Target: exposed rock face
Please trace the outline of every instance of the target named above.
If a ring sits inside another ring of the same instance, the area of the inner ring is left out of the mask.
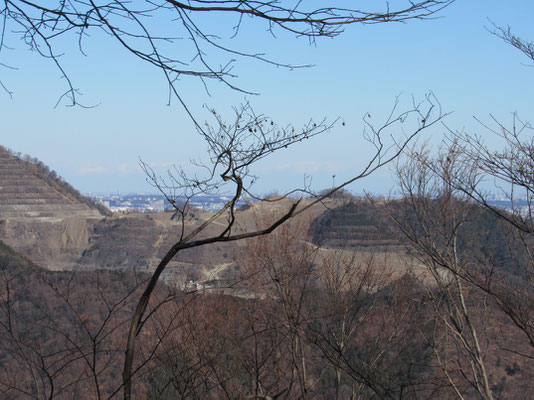
[[[62,181],[42,163],[24,161],[0,146],[0,240],[38,265],[51,270],[67,270],[124,269],[145,272],[153,271],[165,254],[179,239],[181,234],[191,232],[214,214],[198,211],[184,222],[183,231],[181,221],[171,219],[172,213],[122,214],[111,215],[78,193],[74,188]],[[168,264],[163,276],[168,283],[179,284],[192,281],[206,284],[212,281],[229,279],[238,273],[239,254],[247,248],[247,241],[215,244],[183,250]],[[280,215],[290,207],[289,200],[274,204],[266,204],[261,210],[254,207],[240,212],[235,231],[255,229],[268,224],[273,215]],[[202,234],[206,236],[218,235],[226,225],[222,219],[210,225]],[[314,207],[304,218],[312,218],[323,212],[323,208]]]
[[[46,166],[33,164],[19,159],[0,146],[0,239],[13,248],[26,256],[39,265],[55,270],[71,268],[72,261],[77,260],[89,243],[89,226],[104,217],[100,211],[84,198],[67,184],[58,179]]]
[[[146,270],[153,264],[153,260],[159,240],[160,230],[149,214],[135,214],[130,216],[117,216],[105,219],[95,224],[91,227],[89,243],[77,263],[79,267],[91,269],[97,268],[116,269],[128,268],[142,270]]]
[[[71,269],[73,262],[77,260],[89,243],[89,229],[96,220],[79,217],[68,217],[62,220],[38,220],[34,221],[18,219],[0,221],[0,239],[17,251],[21,253],[40,266],[53,270],[60,270]]]
[[[90,270],[102,268],[109,269],[125,269],[143,272],[152,272],[166,253],[178,239],[181,233],[181,223],[170,219],[173,213],[147,213],[141,214],[115,215],[97,222],[89,227],[89,243],[78,259],[73,264],[72,268],[84,270]],[[171,283],[208,279],[204,272],[214,269],[220,264],[229,261],[229,254],[234,254],[236,244],[230,243],[195,248],[181,251],[168,265],[162,278]],[[188,231],[203,221],[190,221],[185,230]]]
[[[52,270],[130,269],[140,271],[151,271],[181,234],[181,224],[170,219],[171,214],[152,214],[110,215],[106,217],[97,207],[67,184],[58,179],[44,164],[24,161],[0,146],[0,240],[42,267]],[[198,271],[203,268],[210,270],[218,264],[211,252],[203,249],[193,249],[182,252],[170,265],[165,275],[168,281],[198,279],[203,276]],[[194,225],[195,221],[188,221],[188,230]],[[228,248],[223,253],[232,253]]]

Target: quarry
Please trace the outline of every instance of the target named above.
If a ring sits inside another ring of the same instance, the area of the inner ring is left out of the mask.
[[[60,179],[42,163],[26,161],[4,148],[0,148],[0,240],[38,265],[50,270],[94,270],[103,269],[151,272],[175,241],[182,229],[182,221],[173,218],[173,212],[113,213],[82,195]],[[163,276],[164,281],[180,287],[192,283],[207,286],[219,285],[239,275],[239,260],[242,256],[242,250],[247,248],[246,240],[232,243],[222,243],[185,250],[168,265]],[[337,221],[351,215],[349,219],[351,226],[342,223],[322,244],[321,253],[325,255],[337,248],[351,246],[353,250],[374,251],[378,249],[390,257],[403,258],[403,251],[391,236],[382,237],[373,220],[361,226],[353,225],[359,215],[352,215],[348,199],[327,199],[324,203],[314,206],[305,214],[298,217],[299,223],[309,227],[316,218],[315,234],[321,234],[316,224],[325,222],[318,218],[330,209],[345,205],[344,213]],[[293,200],[287,199],[281,202],[263,204],[259,207],[243,207],[239,213],[238,230],[254,228],[260,221],[274,218]],[[198,209],[184,221],[185,232],[195,229],[214,213]],[[203,233],[207,236],[216,233],[225,222],[216,222]],[[310,246],[319,244],[318,240],[310,237]],[[325,217],[330,225],[331,218]]]

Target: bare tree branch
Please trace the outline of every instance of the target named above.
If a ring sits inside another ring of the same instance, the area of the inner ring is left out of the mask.
[[[428,95],[423,103],[414,103],[414,109],[397,113],[398,101],[396,101],[393,111],[381,127],[376,127],[364,118],[367,129],[364,133],[375,149],[368,162],[361,171],[352,178],[328,191],[318,195],[311,201],[299,208],[301,200],[292,200],[287,210],[273,221],[264,227],[236,232],[236,208],[239,201],[252,183],[248,183],[253,164],[275,152],[313,136],[328,131],[333,126],[322,122],[318,124],[311,121],[298,131],[292,126],[281,127],[265,116],[256,114],[248,104],[234,109],[235,119],[230,123],[225,122],[215,110],[210,110],[216,121],[214,128],[209,124],[197,131],[205,140],[208,146],[209,164],[196,163],[206,175],[202,176],[195,175],[190,176],[182,169],[176,169],[177,175],[170,173],[167,179],[161,180],[145,165],[148,177],[155,187],[162,191],[177,211],[183,221],[188,211],[188,201],[184,204],[178,205],[176,194],[181,192],[189,200],[197,194],[217,192],[225,186],[232,185],[234,193],[229,201],[213,216],[189,233],[182,232],[178,240],[164,256],[154,272],[136,307],[130,327],[123,371],[124,399],[131,399],[131,385],[134,372],[133,365],[137,338],[145,322],[143,318],[153,292],[161,274],[172,259],[182,250],[214,243],[236,241],[265,235],[272,232],[286,221],[300,214],[351,183],[363,178],[394,160],[417,135],[443,118],[444,114],[432,95]],[[219,233],[203,238],[199,237],[212,223],[223,218],[226,219]],[[387,145],[387,135],[390,130],[401,129],[405,126],[413,131],[400,139],[389,139],[392,143]],[[288,197],[280,197],[277,201],[281,201]]]
[[[95,31],[107,35],[130,54],[162,71],[171,91],[182,102],[177,83],[179,78],[188,76],[219,81],[230,88],[247,93],[252,93],[232,82],[237,76],[232,70],[238,59],[253,59],[284,68],[301,68],[309,65],[294,65],[276,61],[259,52],[247,52],[228,44],[218,36],[221,32],[211,33],[202,26],[202,18],[207,14],[235,18],[237,22],[233,29],[233,36],[238,35],[241,25],[250,19],[255,23],[265,23],[269,32],[285,31],[313,41],[319,37],[334,37],[340,34],[346,25],[358,23],[367,24],[408,21],[412,19],[430,19],[455,0],[432,0],[404,1],[395,9],[386,4],[377,11],[339,7],[335,4],[322,8],[314,8],[301,1],[289,1],[194,0],[186,2],[171,0],[141,0],[134,2],[115,0],[108,2],[74,0],[43,4],[27,0],[4,0],[0,13],[0,54],[8,45],[8,39],[21,37],[28,48],[53,61],[66,83],[67,89],[59,100],[67,99],[70,105],[79,105],[77,89],[61,60],[60,41],[65,37],[77,36],[79,51],[84,54],[83,43]],[[215,52],[231,57],[225,63],[211,57]]]

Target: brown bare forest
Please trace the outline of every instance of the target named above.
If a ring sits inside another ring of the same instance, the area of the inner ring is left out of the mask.
[[[457,281],[447,267],[437,268],[431,256],[404,240],[395,224],[386,222],[387,215],[414,226],[416,219],[407,200],[375,203],[364,200],[345,200],[346,204],[323,214],[311,224],[303,219],[284,225],[270,235],[247,240],[246,250],[238,252],[238,271],[219,289],[188,288],[184,290],[159,284],[148,306],[133,365],[132,392],[133,398],[190,399],[223,398],[315,398],[443,398],[462,397],[525,398],[533,372],[528,355],[532,347],[492,296],[468,278]],[[0,387],[4,398],[111,398],[120,395],[123,383],[121,375],[128,327],[135,303],[150,276],[126,271],[48,272],[2,245]],[[459,230],[457,262],[475,274],[475,261],[485,254],[507,266],[510,283],[516,274],[503,238],[507,227],[487,211],[475,206],[466,216],[465,229]],[[348,242],[339,241],[324,247],[312,244],[323,241],[325,233],[350,229]],[[428,208],[443,207],[442,199],[432,201]],[[361,233],[373,232],[372,240],[361,239]],[[391,246],[391,237],[397,237],[396,246]],[[416,229],[419,233],[425,228],[419,223]],[[444,246],[439,256],[447,257]],[[483,392],[486,378],[489,392]]]

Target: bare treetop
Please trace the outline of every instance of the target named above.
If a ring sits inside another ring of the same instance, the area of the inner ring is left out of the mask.
[[[534,42],[525,39],[513,33],[511,26],[501,27],[492,22],[493,29],[489,29],[490,33],[502,39],[503,41],[519,50],[531,60],[534,61]]]
[[[208,12],[217,16],[235,17],[233,36],[237,35],[245,18],[250,18],[254,23],[265,22],[267,31],[273,34],[280,30],[306,37],[313,41],[318,37],[334,37],[341,33],[345,25],[357,23],[369,24],[389,22],[402,22],[412,19],[428,19],[455,0],[395,1],[392,7],[385,1],[381,7],[374,4],[370,7],[376,11],[343,7],[343,1],[329,1],[329,7],[308,6],[309,2],[293,1],[190,0],[182,2],[172,0],[140,1],[113,0],[104,2],[76,0],[41,2],[21,0],[4,0],[0,13],[0,57],[10,47],[17,36],[21,37],[28,47],[54,63],[67,83],[67,90],[59,100],[66,99],[72,105],[78,104],[77,90],[61,60],[62,52],[58,44],[62,37],[77,37],[80,51],[84,55],[84,43],[92,32],[103,32],[134,56],[162,71],[171,91],[183,104],[175,84],[182,76],[193,76],[202,79],[214,79],[236,90],[246,92],[230,80],[236,77],[233,67],[237,59],[251,58],[281,67],[292,68],[298,67],[269,59],[261,52],[248,52],[226,44],[220,39],[221,32],[209,32],[201,26],[201,18]],[[208,58],[209,54],[220,51],[230,57],[223,65]],[[13,61],[0,61],[0,66],[14,67]],[[170,46],[180,39],[185,39],[178,48]],[[6,86],[0,81],[5,90],[10,93]]]

